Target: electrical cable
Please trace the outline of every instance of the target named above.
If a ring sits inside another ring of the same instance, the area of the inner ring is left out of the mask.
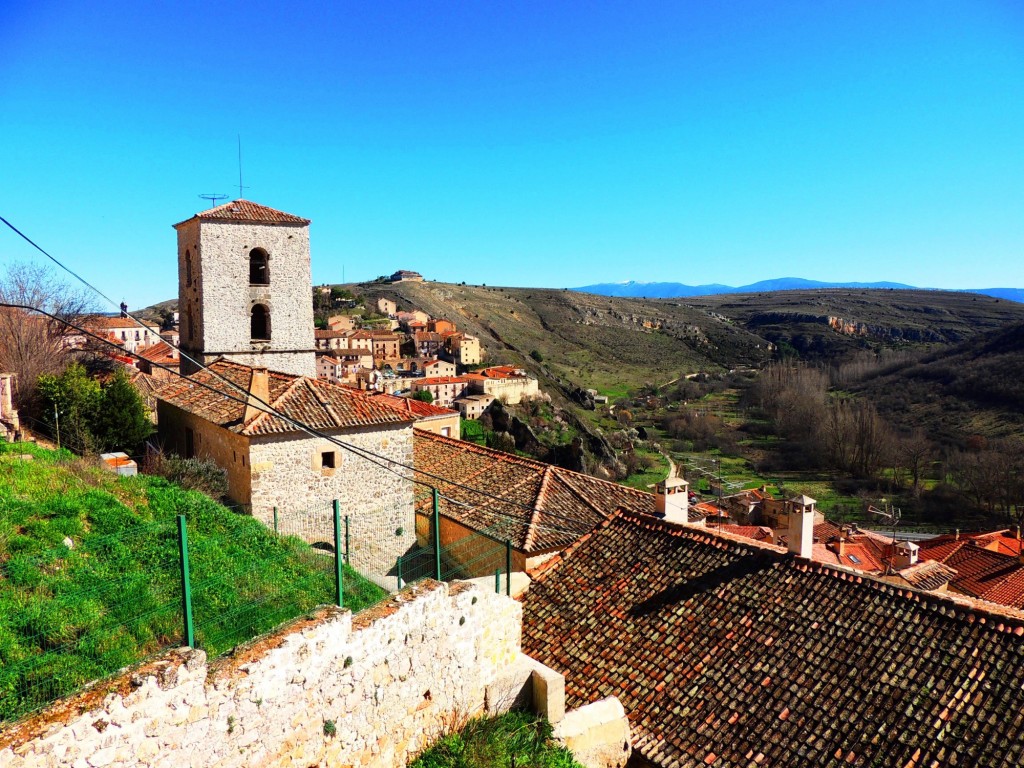
[[[482,490],[456,482],[442,476],[414,468],[397,461],[347,443],[293,419],[259,398],[253,398],[257,401],[256,410],[273,415],[309,435],[329,442],[347,450],[385,470],[415,484],[433,488],[429,483],[415,478],[416,473],[439,482],[482,496],[499,503],[533,512],[533,507],[503,498]],[[0,306],[42,314],[108,346],[119,353],[140,360],[145,359],[138,353],[125,350],[113,342],[75,323],[46,311],[26,305],[0,302]],[[151,365],[166,371],[192,385],[206,389],[218,395],[243,405],[251,405],[250,400],[234,396],[195,378],[186,376],[166,365],[152,361],[147,361]],[[534,523],[535,528],[560,533],[578,534],[580,529],[562,528]],[[485,510],[481,513],[504,519],[516,524],[529,524],[524,521],[492,510]],[[215,372],[207,369],[210,374],[248,395],[247,391]],[[411,477],[403,475],[380,461],[393,464],[415,474]],[[580,525],[579,520],[548,512],[548,516]],[[446,496],[449,501],[465,504]],[[584,524],[585,532],[591,529]]]
[[[151,361],[147,362],[195,384],[199,384],[216,393],[247,405],[254,400],[262,407],[256,409],[274,415],[309,435],[324,439],[404,479],[430,487],[430,485],[413,477],[405,477],[379,461],[383,461],[407,470],[479,495],[494,501],[520,508],[531,513],[535,511],[534,507],[505,499],[490,493],[455,482],[447,478],[424,471],[365,449],[338,440],[287,416],[262,399],[241,387],[189,355],[181,347],[164,340],[172,348],[177,350],[180,356],[245,396],[242,400],[203,384],[168,367]],[[107,295],[49,253],[1,215],[0,221],[55,264],[105,300],[112,306],[119,306]],[[18,305],[20,309],[39,312],[67,325],[112,347],[118,351],[138,359],[144,359],[136,353],[129,353],[119,346],[61,318],[34,307]],[[579,520],[549,512],[548,516],[578,524]],[[144,328],[148,327],[132,314],[122,310],[125,316]]]

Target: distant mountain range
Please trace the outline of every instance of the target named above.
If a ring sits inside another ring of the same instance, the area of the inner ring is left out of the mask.
[[[634,281],[596,284],[570,289],[578,292],[621,297],[668,298],[689,297],[737,293],[753,293],[795,290],[842,288],[861,289],[918,289],[911,285],[889,282],[858,283],[854,282],[824,282],[798,278],[779,278],[736,287],[719,284],[699,285],[695,286],[672,282],[640,282]],[[971,292],[1024,303],[1024,289],[1014,288],[988,288],[984,289],[961,289],[961,292]]]

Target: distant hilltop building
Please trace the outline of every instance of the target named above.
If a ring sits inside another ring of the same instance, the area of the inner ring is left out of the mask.
[[[389,281],[393,283],[404,282],[423,282],[424,280],[423,276],[418,272],[406,270],[399,270],[392,274]]]

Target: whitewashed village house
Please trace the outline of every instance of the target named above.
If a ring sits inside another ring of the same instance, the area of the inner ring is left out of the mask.
[[[365,394],[317,379],[312,314],[308,220],[242,199],[204,212],[178,224],[179,300],[182,311],[182,349],[209,368],[163,386],[157,393],[159,435],[165,449],[183,456],[209,458],[227,471],[230,499],[270,526],[276,509],[283,520],[302,522],[315,540],[322,540],[331,516],[331,501],[337,499],[351,520],[353,540],[378,537],[369,527],[390,533],[375,545],[378,561],[389,565],[414,542],[413,490],[411,481],[386,461],[413,464],[413,417]],[[376,463],[294,426],[288,419],[303,423],[331,437],[386,459]],[[261,400],[289,418],[264,412]]]

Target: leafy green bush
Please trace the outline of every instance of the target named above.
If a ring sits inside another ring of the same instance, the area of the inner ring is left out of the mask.
[[[581,768],[569,751],[551,741],[552,727],[547,720],[531,713],[513,711],[495,718],[471,720],[459,732],[447,735],[423,753],[411,764],[410,768],[520,768]]]
[[[175,456],[157,456],[147,467],[148,473],[160,476],[185,489],[198,491],[217,501],[223,500],[228,494],[227,472],[210,459],[190,458],[186,459]]]

